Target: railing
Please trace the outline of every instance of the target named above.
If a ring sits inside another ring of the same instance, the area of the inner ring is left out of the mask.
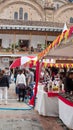
[[[40,48],[33,48],[33,52],[31,49],[27,50],[29,49],[23,50],[16,50],[15,48],[15,51],[11,50],[8,50],[7,52],[7,48],[5,49],[0,49],[0,54],[37,54],[42,51],[42,48],[38,49]]]

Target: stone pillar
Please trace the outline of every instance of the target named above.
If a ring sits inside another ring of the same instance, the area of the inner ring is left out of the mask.
[[[16,34],[14,32],[14,37],[13,48],[13,53],[15,53],[15,49],[16,41]]]
[[[46,48],[47,46],[47,32],[46,34],[45,45]]]

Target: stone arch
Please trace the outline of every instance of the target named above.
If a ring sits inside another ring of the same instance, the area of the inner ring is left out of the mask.
[[[64,4],[67,4],[69,2],[66,0],[55,0],[57,1],[53,0],[55,2],[60,2]]]
[[[35,10],[36,10],[36,11],[39,15],[41,17],[42,21],[45,19],[45,14],[44,10],[40,4],[35,1],[31,0],[26,1],[28,0],[23,1],[25,0],[18,0],[14,1],[16,0],[12,0],[8,1],[10,0],[6,0],[0,4],[0,13],[2,13],[5,8],[7,8],[12,5],[17,4],[27,5],[31,7]]]
[[[63,24],[65,22],[69,23],[69,20],[72,15],[73,9],[73,4],[66,4],[61,7],[54,13],[54,17],[55,21],[62,22],[63,20]]]

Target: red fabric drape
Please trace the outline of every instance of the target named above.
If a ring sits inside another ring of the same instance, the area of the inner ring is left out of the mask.
[[[72,107],[73,107],[73,102],[68,100],[65,98],[61,96],[59,96],[59,99],[65,103],[66,104]]]
[[[60,95],[56,92],[57,93],[53,92],[48,92],[47,95],[48,93],[48,97],[58,97]]]
[[[29,102],[30,105],[34,106],[35,104],[35,100],[37,92],[38,83],[39,81],[40,69],[40,63],[38,59],[36,66],[36,81],[34,90],[34,94],[30,101]]]

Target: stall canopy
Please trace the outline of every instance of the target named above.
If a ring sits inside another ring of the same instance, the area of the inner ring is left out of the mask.
[[[52,48],[48,54],[48,56],[55,57],[60,57],[73,58],[73,36],[72,36],[66,41],[67,42],[63,41],[61,43],[58,47],[54,48]]]
[[[10,69],[13,68],[19,67],[27,63],[28,62],[32,61],[36,61],[37,59],[37,57],[35,56],[24,56],[19,58],[18,58],[14,60],[12,64],[10,65]]]

